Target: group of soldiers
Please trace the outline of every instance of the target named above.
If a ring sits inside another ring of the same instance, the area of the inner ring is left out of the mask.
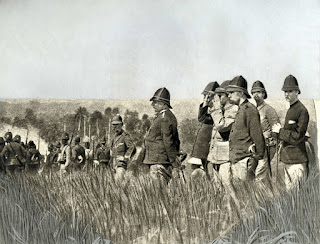
[[[279,156],[279,160],[284,164],[285,174],[285,183],[288,189],[302,180],[308,170],[308,158],[305,142],[309,119],[308,111],[298,98],[300,91],[297,79],[290,75],[285,78],[282,90],[290,107],[286,115],[284,126],[280,125],[279,117],[275,109],[265,102],[267,98],[267,92],[263,83],[259,81],[254,82],[250,95],[247,88],[247,81],[241,75],[225,81],[220,85],[216,82],[210,82],[203,91],[204,100],[199,107],[198,119],[201,125],[196,137],[190,159],[188,161],[191,165],[191,179],[214,175],[218,176],[226,187],[230,187],[230,182],[235,178],[242,181],[258,180],[269,186],[272,175],[271,164],[272,159]],[[130,136],[123,128],[123,121],[120,115],[116,115],[112,119],[113,138],[109,146],[104,137],[94,154],[90,146],[90,141],[86,136],[82,141],[85,146],[80,145],[81,137],[76,137],[72,146],[68,133],[64,132],[60,142],[55,144],[49,144],[48,149],[49,153],[45,161],[45,167],[58,169],[63,172],[96,165],[112,168],[116,179],[124,179],[127,168],[136,152],[136,148]],[[150,100],[155,113],[155,117],[144,137],[144,145],[135,159],[148,166],[151,179],[168,183],[176,170],[180,173],[183,168],[181,163],[185,156],[180,150],[180,144],[177,119],[171,110],[170,94],[167,88],[163,87],[158,89]],[[19,140],[12,139],[12,135],[9,131],[5,136],[5,141],[0,137],[1,149],[1,164],[8,173],[23,167],[34,170],[39,168],[41,155],[35,148],[34,143],[30,141],[26,150]],[[257,105],[249,102],[252,95]]]

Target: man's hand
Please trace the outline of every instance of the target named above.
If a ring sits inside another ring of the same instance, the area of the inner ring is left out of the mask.
[[[220,98],[216,93],[213,98],[213,101],[212,101],[214,109],[220,109],[221,107],[221,103]]]
[[[256,150],[255,144],[253,144],[249,146],[248,151],[253,154],[255,154]]]
[[[272,132],[277,133],[278,134],[281,128],[281,127],[280,123],[278,123],[272,126]]]
[[[94,160],[93,163],[94,167],[97,167],[99,165],[99,161],[98,160]]]

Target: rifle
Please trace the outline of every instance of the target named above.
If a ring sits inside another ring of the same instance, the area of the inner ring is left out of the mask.
[[[27,132],[25,145],[27,145],[28,141],[29,128],[28,130],[27,128]]]
[[[267,161],[269,169],[270,177],[272,177],[271,162],[270,156],[270,152],[269,145],[266,146],[267,154]]]
[[[279,157],[278,155],[279,151],[278,146],[279,148],[279,140],[277,135],[276,142],[276,181],[278,184],[278,170],[279,172],[278,168],[279,162]]]

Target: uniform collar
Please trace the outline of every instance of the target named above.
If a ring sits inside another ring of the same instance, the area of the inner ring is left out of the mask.
[[[257,106],[257,109],[260,110],[266,105],[266,102],[264,100],[263,103],[261,105]]]
[[[298,103],[299,101],[299,99],[297,99],[294,103],[290,104],[290,108],[291,107]]]
[[[154,115],[156,116],[156,117],[160,115],[161,114],[162,114],[167,111],[168,111],[168,109],[164,109]]]
[[[247,102],[248,104],[248,99],[246,99],[243,101],[244,102],[240,104],[239,107],[244,106]]]

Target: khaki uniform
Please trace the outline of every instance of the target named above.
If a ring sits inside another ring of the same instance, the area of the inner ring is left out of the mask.
[[[271,164],[271,160],[274,158],[276,150],[276,135],[271,133],[272,126],[280,122],[279,118],[274,108],[272,107],[268,104],[264,102],[259,106],[257,107],[258,111],[259,111],[262,131],[265,139],[266,149],[265,154],[263,159],[259,160],[258,165],[256,171],[256,179],[259,180],[263,181],[270,178],[270,170],[268,161],[270,160],[270,164]]]
[[[70,145],[66,145],[62,146],[61,152],[58,157],[58,161],[60,164],[60,170],[65,171],[69,170],[72,165],[72,154]]]

